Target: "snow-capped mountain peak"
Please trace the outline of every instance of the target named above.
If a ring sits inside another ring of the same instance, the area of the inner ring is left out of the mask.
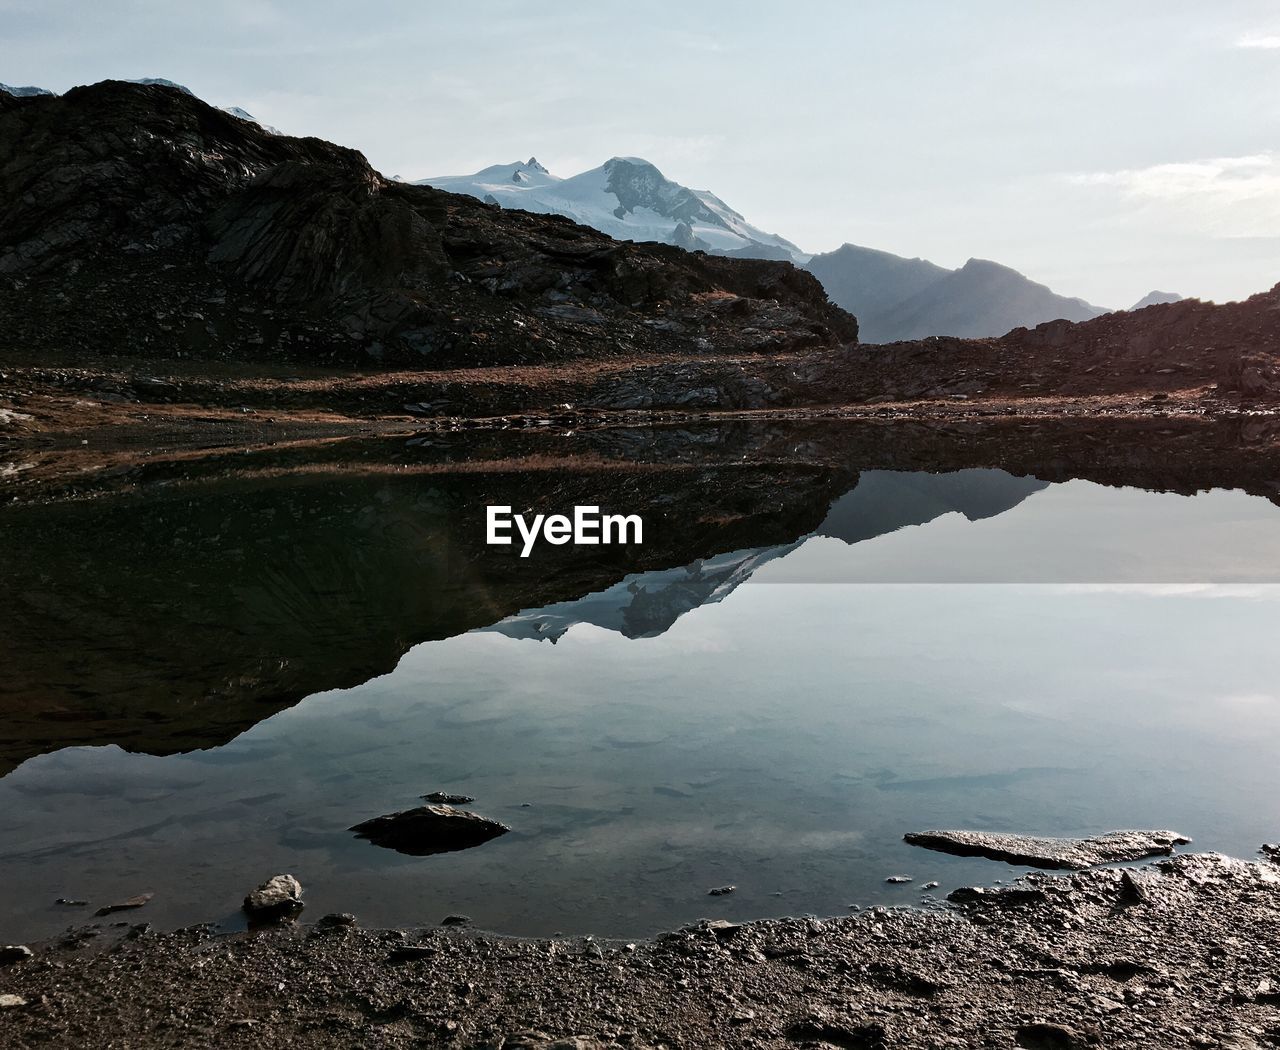
[[[688,188],[667,178],[651,161],[635,156],[615,156],[598,167],[567,178],[558,178],[532,156],[526,163],[493,165],[471,175],[428,178],[418,183],[466,194],[510,208],[563,215],[622,240],[659,241],[718,254],[756,255],[800,261],[807,257],[791,242],[758,229],[713,193]]]

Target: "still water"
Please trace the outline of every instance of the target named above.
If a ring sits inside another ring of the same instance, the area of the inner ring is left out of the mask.
[[[482,927],[511,933],[640,936],[698,918],[842,913],[851,905],[920,903],[922,884],[992,883],[1022,869],[926,852],[901,843],[903,832],[946,826],[1074,836],[1124,827],[1175,828],[1203,847],[1245,855],[1280,835],[1280,703],[1273,666],[1280,609],[1280,508],[1260,495],[1225,489],[1182,496],[1075,480],[1053,484],[992,469],[935,472],[863,471],[804,534],[608,579],[589,592],[479,616],[461,633],[411,644],[386,674],[264,706],[210,746],[191,746],[157,696],[191,707],[169,657],[128,671],[148,683],[153,734],[95,747],[53,731],[19,753],[0,786],[0,940],[46,937],[86,914],[54,903],[61,896],[101,904],[150,890],[156,897],[138,917],[166,927],[211,918],[233,927],[243,892],[274,872],[292,871],[306,887],[307,916],[351,910],[367,925],[433,924],[460,912]],[[434,789],[475,796],[471,809],[512,826],[511,833],[469,851],[411,858],[354,838],[350,825],[413,805]],[[46,653],[49,666],[83,693],[101,673],[89,634],[80,652]],[[289,571],[288,558],[270,567],[301,611],[334,580]],[[379,498],[377,481],[357,513],[386,516],[404,539],[400,497]],[[131,613],[130,581],[116,580],[119,614]],[[709,898],[708,889],[729,883],[735,894]],[[76,679],[75,663],[89,661],[93,676]],[[275,491],[276,506],[288,517],[289,495]]]

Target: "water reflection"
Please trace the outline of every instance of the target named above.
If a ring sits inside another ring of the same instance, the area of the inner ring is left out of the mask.
[[[1174,826],[1209,846],[1244,852],[1273,834],[1278,814],[1237,800],[1276,797],[1272,757],[1277,726],[1268,658],[1280,604],[1265,582],[1280,579],[1280,526],[1269,445],[1258,436],[1204,428],[1162,435],[1033,428],[949,432],[776,425],[697,432],[494,438],[327,449],[320,462],[292,452],[148,471],[89,500],[18,501],[0,511],[0,565],[11,596],[0,612],[8,672],[0,686],[0,862],[7,888],[0,927],[11,940],[46,933],[69,920],[51,901],[155,891],[152,921],[175,924],[232,912],[245,889],[277,870],[296,871],[315,909],[357,910],[366,922],[432,921],[457,910],[511,932],[644,932],[710,912],[744,918],[916,897],[881,880],[900,869],[943,880],[992,877],[978,862],[918,855],[899,843],[903,831],[938,824],[1072,834],[1123,825]],[[347,828],[440,788],[476,797],[474,809],[514,829],[480,849],[424,858],[367,848]],[[483,547],[483,506],[560,511],[579,502],[646,516],[642,550],[541,548],[530,560]],[[934,586],[946,581],[1043,581],[1054,586]],[[728,882],[740,892],[709,905],[705,890]]]

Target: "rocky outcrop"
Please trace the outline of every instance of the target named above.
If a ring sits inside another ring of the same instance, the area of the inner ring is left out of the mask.
[[[959,856],[977,856],[1012,864],[1043,868],[1080,870],[1106,863],[1133,861],[1172,853],[1174,846],[1191,843],[1191,839],[1176,832],[1124,830],[1083,838],[1042,837],[1014,834],[973,831],[931,831],[903,835],[906,843]]]
[[[0,346],[149,356],[228,357],[256,361],[277,357],[313,362],[483,364],[562,360],[661,351],[701,355],[713,350],[793,350],[837,347],[857,340],[856,320],[829,303],[817,280],[786,263],[701,257],[664,245],[621,243],[566,219],[493,208],[476,199],[385,179],[357,152],[321,141],[276,135],[170,87],[109,81],[56,96],[0,98]]]

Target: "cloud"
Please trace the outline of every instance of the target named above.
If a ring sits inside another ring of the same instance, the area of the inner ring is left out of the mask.
[[[1267,34],[1252,32],[1244,35],[1237,40],[1235,46],[1244,49],[1261,49],[1265,50],[1280,49],[1280,34]]]
[[[1160,164],[1147,167],[1070,175],[1067,180],[1077,186],[1117,190],[1125,201],[1166,209],[1178,225],[1195,225],[1212,236],[1228,238],[1280,236],[1280,154],[1272,151],[1247,155]]]

